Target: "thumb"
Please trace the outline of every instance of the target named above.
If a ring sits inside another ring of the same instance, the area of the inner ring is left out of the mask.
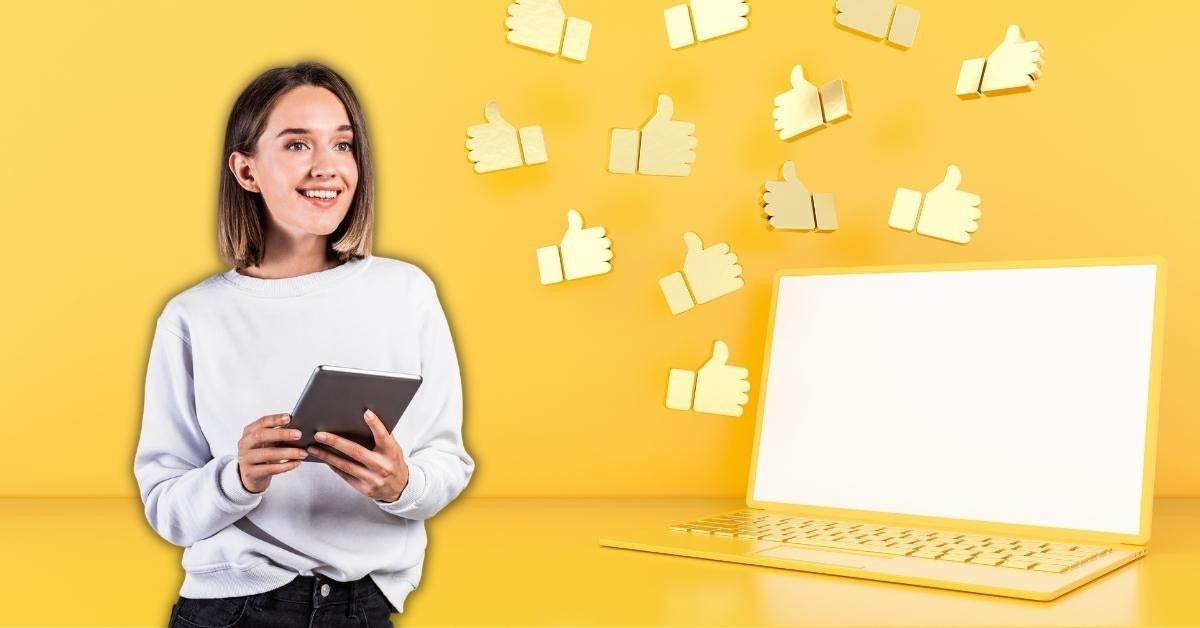
[[[791,73],[790,81],[794,88],[798,88],[809,83],[805,77],[803,67],[800,65],[795,65]]]
[[[485,119],[490,123],[496,123],[507,124],[507,121],[501,116],[498,103],[494,101],[489,101],[485,108]]]
[[[1009,26],[1008,26],[1004,40],[1004,43],[1014,44],[1015,43],[1020,43],[1024,41],[1021,29],[1020,29],[1019,25],[1014,24]]]
[[[700,253],[703,249],[703,245],[699,236],[693,232],[684,232],[683,238],[689,253]]]
[[[795,170],[795,166],[793,161],[789,160],[784,162],[782,169],[782,174],[784,181],[794,183],[798,181]]]
[[[957,189],[961,183],[961,170],[955,165],[952,164],[948,166],[945,179],[941,185],[953,189]]]
[[[712,356],[706,365],[711,364],[725,365],[727,363],[729,355],[727,345],[721,340],[714,341]]]
[[[670,120],[673,115],[673,101],[667,94],[660,94],[658,98],[656,111],[651,121],[663,121]]]
[[[569,209],[567,213],[568,232],[581,230],[583,226],[583,219],[580,213],[574,209]]]

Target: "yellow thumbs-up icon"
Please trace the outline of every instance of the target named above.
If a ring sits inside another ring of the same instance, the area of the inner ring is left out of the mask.
[[[714,342],[711,358],[696,371],[677,369],[669,370],[666,400],[666,406],[671,409],[684,410],[730,416],[742,416],[743,406],[747,403],[750,386],[748,379],[749,372],[746,368],[728,365],[729,349],[723,341],[718,340]]]
[[[835,24],[878,39],[887,36],[889,42],[901,47],[908,48],[913,45],[920,18],[920,11],[906,5],[898,5],[892,0],[837,0],[835,4]]]
[[[541,127],[535,126],[523,127],[518,131],[500,115],[499,107],[496,102],[492,101],[485,106],[485,117],[487,123],[468,127],[466,144],[469,160],[474,163],[474,168],[477,173],[483,173],[521,166],[523,162],[530,165],[543,163],[548,160]]]
[[[605,235],[605,228],[598,226],[583,229],[583,216],[573,208],[567,212],[568,228],[558,246],[552,245],[539,248],[536,252],[541,283],[545,285],[586,277],[598,275],[610,272],[612,267],[610,261],[613,257],[610,240]]]
[[[991,95],[1033,90],[1035,81],[1041,77],[1044,64],[1043,50],[1037,41],[1025,41],[1020,27],[1014,24],[1008,27],[1003,42],[986,58],[968,59],[962,63],[955,94],[962,98],[976,98],[982,93]]]
[[[907,231],[913,230],[914,226],[919,234],[962,244],[967,244],[978,227],[976,221],[982,216],[978,206],[982,201],[978,195],[958,190],[962,177],[957,165],[949,165],[944,180],[925,195],[923,204],[921,192],[901,187],[896,192],[888,223],[890,227]]]
[[[695,127],[693,123],[672,119],[674,108],[672,99],[667,94],[659,94],[656,112],[640,131],[620,128],[612,129],[609,160],[609,172],[621,174],[637,173],[651,175],[686,176],[690,174],[691,164],[696,158],[695,148],[698,142],[694,135]]]
[[[825,84],[819,89],[806,79],[803,67],[797,64],[792,70],[790,78],[792,89],[777,96],[774,101],[775,107],[773,113],[774,127],[778,132],[780,139],[787,140],[822,127],[827,123],[833,122],[850,115],[848,100],[842,80],[838,79]]]
[[[591,22],[573,17],[567,18],[558,0],[514,0],[508,7],[508,17],[505,22],[508,29],[507,40],[517,45],[552,54],[558,54],[560,50],[564,58],[580,61],[586,60],[592,27]]]
[[[685,232],[683,237],[687,250],[682,273],[677,272],[661,279],[659,284],[672,314],[677,314],[691,309],[697,304],[703,304],[743,287],[744,283],[741,277],[742,267],[737,263],[737,256],[731,252],[728,244],[721,242],[705,249],[699,236],[692,232]]]
[[[669,45],[673,50],[691,45],[697,41],[702,41],[748,29],[749,22],[747,18],[750,8],[746,0],[690,0],[690,14],[687,3],[668,8],[664,12]]]
[[[805,185],[797,179],[794,162],[785,161],[782,167],[783,181],[768,181],[765,185],[766,192],[762,197],[769,224],[776,229],[825,232],[836,230],[838,225],[832,194],[826,193],[811,194]]]

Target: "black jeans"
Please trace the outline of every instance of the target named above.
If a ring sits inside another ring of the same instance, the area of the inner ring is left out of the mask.
[[[247,596],[199,599],[180,597],[172,608],[168,628],[299,628],[391,628],[390,614],[397,612],[368,575],[354,582],[340,582],[318,574],[314,576],[298,576],[292,581],[274,590]]]

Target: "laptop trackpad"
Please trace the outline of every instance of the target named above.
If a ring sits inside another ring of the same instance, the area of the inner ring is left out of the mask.
[[[857,556],[817,550],[810,550],[785,546],[777,546],[755,553],[766,557],[807,562],[812,563],[827,564],[855,568],[864,568],[866,563],[863,559]]]

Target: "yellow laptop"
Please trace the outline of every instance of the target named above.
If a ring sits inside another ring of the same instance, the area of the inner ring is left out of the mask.
[[[790,270],[775,277],[745,509],[689,520],[651,522],[599,540],[604,546],[1038,600],[1051,600],[1146,554],[1150,534],[1164,308],[1165,261],[1159,257]]]

